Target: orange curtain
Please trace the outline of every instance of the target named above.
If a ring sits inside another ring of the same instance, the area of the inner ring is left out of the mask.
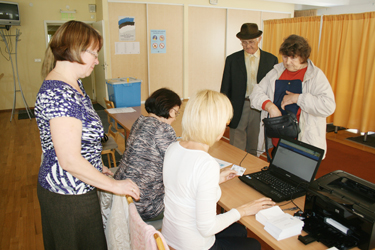
[[[375,131],[375,12],[367,13],[324,16],[322,31],[320,48],[316,65],[323,70],[329,81],[335,94],[337,107],[334,115],[329,118],[329,122],[333,122],[334,125],[353,129],[357,129],[363,132]]]
[[[314,16],[312,17],[303,17],[282,19],[270,20],[264,21],[264,28],[263,43],[262,48],[266,51],[278,56],[280,63],[281,61],[281,55],[279,55],[279,48],[282,43],[289,35],[294,34],[304,37],[309,43],[312,48],[312,50],[310,58],[314,63],[318,55],[319,37],[321,16]]]

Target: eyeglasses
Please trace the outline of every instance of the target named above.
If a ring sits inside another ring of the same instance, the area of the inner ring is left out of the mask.
[[[181,113],[175,109],[173,109],[175,112],[175,117],[176,117]]]
[[[96,60],[98,57],[98,53],[90,50],[85,50],[85,52],[87,52],[95,57]]]
[[[253,45],[257,43],[258,41],[258,39],[254,39],[252,40],[246,40],[248,41],[241,40],[241,44],[240,42],[241,45],[246,47],[248,45]]]

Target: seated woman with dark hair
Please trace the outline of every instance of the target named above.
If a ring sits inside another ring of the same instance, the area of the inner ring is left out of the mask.
[[[145,102],[145,106],[148,116],[141,115],[133,125],[127,142],[126,149],[123,155],[118,169],[114,176],[116,180],[125,179],[130,179],[138,185],[141,193],[140,200],[135,202],[138,211],[143,220],[157,219],[162,218],[164,209],[164,189],[162,173],[164,154],[169,145],[177,140],[175,132],[171,125],[178,115],[181,104],[181,98],[174,92],[165,88],[161,88],[153,93]]]

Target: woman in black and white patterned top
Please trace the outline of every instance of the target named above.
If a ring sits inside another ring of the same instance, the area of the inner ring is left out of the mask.
[[[119,180],[128,178],[134,181],[139,187],[141,194],[140,200],[135,202],[137,209],[143,220],[157,219],[162,218],[164,209],[164,188],[162,176],[162,172],[164,156],[166,150],[171,143],[176,141],[176,134],[171,124],[177,117],[181,103],[180,97],[174,92],[166,88],[162,88],[154,92],[145,102],[145,106],[148,116],[140,116],[133,125],[127,142],[126,149],[120,162],[119,168],[115,174],[114,178]]]
[[[57,30],[50,43],[43,64],[42,74],[45,78],[37,96],[35,106],[36,119],[40,133],[41,144],[43,153],[43,160],[39,171],[37,191],[41,212],[44,245],[45,249],[67,249],[72,250],[86,249],[107,250],[100,208],[96,188],[123,195],[130,195],[137,199],[139,198],[139,190],[136,184],[130,180],[117,181],[107,176],[111,172],[101,163],[101,138],[104,134],[101,120],[94,110],[89,97],[85,92],[79,79],[89,76],[94,68],[98,63],[98,53],[103,44],[101,35],[89,25],[76,21],[68,21]]]

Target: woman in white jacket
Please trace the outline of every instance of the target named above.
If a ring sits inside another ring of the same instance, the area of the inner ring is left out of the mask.
[[[295,104],[299,105],[299,110],[297,114],[301,131],[298,137],[298,140],[326,150],[326,118],[334,112],[336,107],[334,95],[332,89],[328,80],[324,74],[319,68],[315,66],[309,58],[311,52],[311,48],[308,43],[303,37],[295,35],[290,35],[282,44],[279,51],[282,56],[283,62],[274,66],[274,69],[270,71],[254,89],[250,97],[252,107],[261,111],[261,120],[267,117],[274,117],[281,116],[281,110],[274,104],[275,80],[296,80],[300,79],[302,82],[302,93],[298,94],[287,91],[281,102],[281,107],[284,111],[286,105]],[[263,126],[261,126],[258,143],[258,153],[264,152],[264,131]]]

